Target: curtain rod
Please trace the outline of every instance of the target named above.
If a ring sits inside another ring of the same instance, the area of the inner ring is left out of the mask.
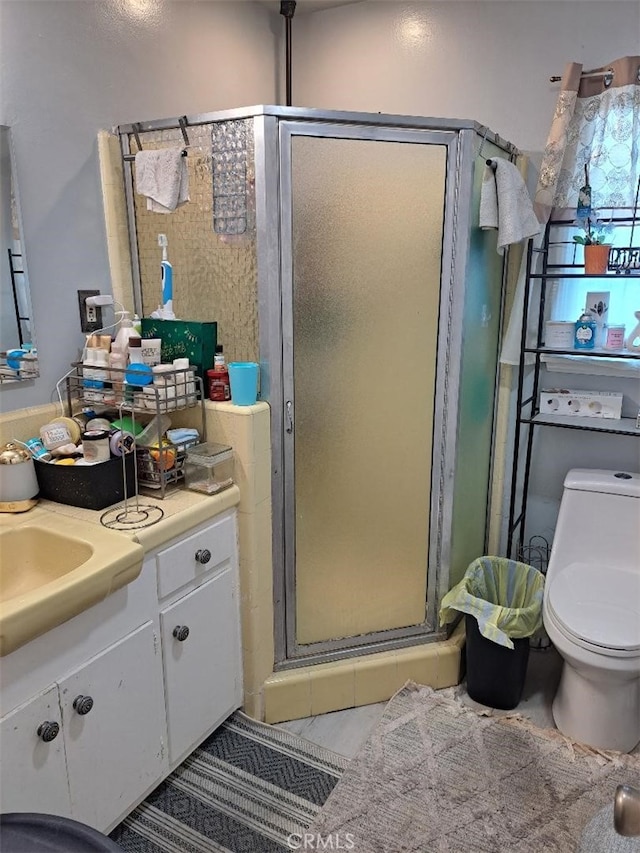
[[[582,73],[581,77],[585,78],[594,77],[610,77],[611,79],[609,82],[613,79],[614,73],[613,69],[609,69],[605,71],[589,72]],[[550,82],[558,82],[562,80],[562,76],[554,75],[549,78]]]

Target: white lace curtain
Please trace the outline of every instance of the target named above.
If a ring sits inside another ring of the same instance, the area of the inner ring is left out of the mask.
[[[622,209],[622,215],[631,215],[635,206],[640,178],[640,55],[620,58],[600,69],[584,72],[582,64],[570,63],[566,67],[541,166],[535,197],[534,208],[541,223],[546,224],[551,217],[571,221],[575,220],[579,189],[585,184],[585,164],[588,165],[593,207],[607,218],[615,213],[609,208]],[[514,304],[501,355],[502,363],[517,364],[519,359],[521,321],[524,299],[524,269],[521,269]],[[609,322],[627,323],[627,331],[636,311],[640,309],[640,283],[635,275],[630,281],[618,283]],[[555,286],[550,294],[552,319],[575,320],[583,307],[583,293],[566,281]],[[634,246],[640,241],[640,228],[636,228]],[[530,328],[527,341],[532,345],[534,334]],[[589,289],[597,290],[595,279]]]
[[[595,208],[633,208],[640,172],[640,55],[618,59],[602,68],[583,73],[581,64],[569,63],[565,71],[541,167],[535,200],[536,213],[542,222],[547,222],[553,210],[555,216],[573,218],[580,188],[584,185],[585,165],[589,167],[589,180],[592,190],[592,203]]]

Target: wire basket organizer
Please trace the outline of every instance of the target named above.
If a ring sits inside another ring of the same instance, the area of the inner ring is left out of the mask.
[[[136,457],[136,486],[153,491],[154,497],[164,498],[167,489],[177,486],[184,478],[184,468],[187,450],[190,446],[206,440],[206,415],[204,407],[204,392],[202,379],[194,374],[193,368],[178,368],[162,373],[162,384],[135,385],[126,379],[132,375],[130,371],[110,367],[100,371],[75,362],[67,378],[67,402],[69,414],[79,405],[103,410],[116,409],[122,419],[123,413],[131,417],[133,427],[146,415],[149,422],[145,431],[147,436],[143,446],[134,436],[134,450]],[[180,444],[171,443],[163,436],[172,413],[199,406],[201,421],[199,437]]]
[[[138,484],[149,489],[162,490],[167,487],[177,485],[185,476],[185,466],[188,448],[198,443],[200,439],[195,437],[193,440],[179,444],[164,442],[160,448],[136,447],[136,457]]]

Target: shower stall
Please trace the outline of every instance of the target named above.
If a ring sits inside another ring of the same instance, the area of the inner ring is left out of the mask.
[[[261,367],[261,398],[270,405],[272,448],[271,489],[276,668],[286,668],[433,641],[445,636],[437,621],[440,601],[473,559],[485,553],[491,493],[494,412],[503,297],[504,261],[496,249],[496,234],[477,227],[483,166],[488,157],[516,157],[514,147],[474,121],[335,112],[284,107],[257,107],[119,127],[124,161],[137,312],[148,314],[158,305],[157,230],[167,234],[174,273],[174,310],[181,319],[217,321],[227,360],[258,360]],[[191,200],[168,217],[150,213],[136,192],[132,162],[138,149],[184,145],[189,169]]]

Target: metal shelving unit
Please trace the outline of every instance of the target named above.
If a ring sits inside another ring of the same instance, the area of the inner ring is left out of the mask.
[[[508,528],[507,554],[519,558],[523,555],[529,483],[533,451],[534,430],[539,427],[569,429],[640,437],[635,418],[605,419],[547,414],[541,414],[539,409],[540,373],[545,355],[588,357],[639,361],[640,357],[636,353],[598,350],[583,351],[545,347],[545,331],[547,287],[549,282],[567,279],[582,281],[606,279],[613,289],[617,282],[628,282],[630,274],[640,284],[640,277],[637,270],[630,272],[609,269],[605,274],[591,275],[580,272],[581,264],[575,262],[575,252],[570,263],[555,263],[550,261],[551,248],[562,246],[574,246],[574,242],[552,239],[558,229],[572,227],[572,221],[552,220],[547,224],[543,246],[537,250],[529,240],[527,256],[526,279],[519,365],[514,443],[514,460],[511,485]],[[532,285],[536,281],[540,282],[540,297],[537,312],[537,336],[535,346],[527,346],[527,332],[529,324],[529,308]],[[528,354],[534,355],[531,393],[525,397],[525,376],[528,366],[526,359]],[[615,218],[616,227],[631,227],[631,237],[640,217]],[[536,253],[541,253],[542,271],[533,273],[533,260]],[[521,447],[525,441],[524,460],[520,461]]]
[[[176,369],[163,374],[165,385],[134,386],[124,381],[127,371],[114,368],[97,368],[80,363],[74,363],[66,382],[68,413],[72,413],[78,406],[92,407],[97,411],[117,410],[120,417],[130,416],[148,425],[155,419],[157,432],[157,447],[140,446],[137,442],[133,445],[136,456],[137,485],[147,490],[155,497],[164,499],[167,489],[177,486],[184,478],[184,467],[188,446],[206,442],[206,413],[204,405],[205,396],[202,379],[195,374],[193,368]],[[165,431],[162,426],[163,419],[184,409],[199,407],[201,418],[200,436],[192,441],[179,445],[163,442],[162,437]],[[109,375],[102,387],[95,387],[95,374],[100,371]],[[167,388],[173,389],[169,397]],[[151,450],[157,450],[155,456]]]

